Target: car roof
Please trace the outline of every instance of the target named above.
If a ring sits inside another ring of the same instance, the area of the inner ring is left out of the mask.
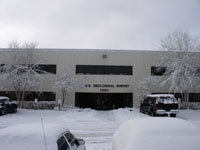
[[[53,150],[57,149],[57,138],[63,133],[69,131],[65,126],[57,124],[48,123],[44,123],[42,127],[42,123],[27,123],[25,124],[20,124],[8,127],[4,129],[1,129],[0,136],[1,146],[5,147],[8,149],[13,149],[28,150],[26,149],[33,150],[44,150],[45,148],[45,144],[44,137],[46,140],[48,150]],[[43,126],[44,128],[44,133],[43,130]],[[9,143],[11,142],[12,144]]]
[[[149,95],[145,96],[147,97],[174,97],[174,95],[172,94],[151,94]]]

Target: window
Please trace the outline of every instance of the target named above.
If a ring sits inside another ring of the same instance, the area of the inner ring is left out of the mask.
[[[69,133],[65,133],[65,135],[64,135],[68,141],[71,145],[72,146],[76,145],[76,140],[72,134],[68,132]]]
[[[49,65],[45,64],[39,64],[37,68],[38,70],[39,68],[38,73],[46,73],[44,72],[49,73],[56,74],[56,65],[48,64]],[[40,70],[41,70],[41,71],[40,72]]]
[[[34,70],[38,73],[42,74],[45,73],[43,74],[47,73],[56,74],[56,67],[57,69],[56,65],[50,64],[40,64],[34,66],[34,68],[32,64],[31,64],[27,66],[29,67],[27,68],[32,67],[33,67]],[[18,65],[13,65],[9,68],[11,69],[15,69],[16,66],[20,66]],[[3,66],[7,65],[5,64],[1,64],[1,70],[0,71],[3,72],[4,70],[3,71]],[[22,72],[25,70],[20,71]]]
[[[200,102],[200,93],[189,93],[189,102]]]
[[[70,148],[67,142],[63,136],[61,136],[57,141],[58,150],[70,150]]]
[[[167,67],[163,67],[159,66],[160,67],[152,66],[151,67],[151,75],[156,76],[161,76],[165,74],[166,72]]]
[[[149,98],[145,98],[144,101],[144,103],[148,103],[149,102]]]
[[[76,65],[76,74],[84,74],[101,75],[130,75],[134,74],[132,72],[132,66],[113,66],[105,65],[107,66],[101,65]]]
[[[196,76],[200,76],[200,69],[199,67],[196,71]]]

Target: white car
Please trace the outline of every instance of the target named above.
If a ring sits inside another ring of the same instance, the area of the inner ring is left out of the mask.
[[[32,123],[28,124],[27,123],[25,124],[20,124],[8,127],[4,129],[0,129],[0,149],[5,150],[57,150],[85,150],[85,144],[84,140],[75,138],[71,132],[64,126],[63,126],[56,124],[51,124],[47,123],[47,124]]]
[[[200,148],[200,127],[197,126],[187,121],[181,119],[164,117],[143,117],[136,119],[130,120],[121,125],[115,132],[113,136],[113,150],[199,150]]]

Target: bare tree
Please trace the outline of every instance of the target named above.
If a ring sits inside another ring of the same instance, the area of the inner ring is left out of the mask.
[[[62,92],[62,105],[63,107],[66,97],[67,93],[71,91],[73,89],[73,85],[74,81],[71,76],[67,73],[66,72],[64,73],[59,77],[57,79],[55,82],[55,88],[60,91]]]
[[[143,98],[149,94],[151,94],[152,89],[153,87],[158,85],[160,81],[159,79],[155,78],[154,78],[150,76],[150,77],[145,78],[145,79],[138,83],[138,85],[140,92],[140,96],[144,97]]]
[[[38,58],[36,56],[34,52],[37,45],[36,43],[25,43],[21,45],[16,41],[13,42],[9,44],[8,55],[8,61],[9,63],[2,65],[1,68],[3,74],[1,78],[2,80],[6,81],[3,87],[7,90],[13,89],[15,93],[18,103],[18,105],[21,109],[24,100],[26,97],[29,91],[30,91],[35,87],[40,85],[41,76],[39,73],[39,68],[37,62],[38,62]]]
[[[188,106],[189,100],[189,92],[196,87],[199,80],[199,63],[200,65],[199,59],[200,61],[199,55],[200,49],[198,42],[198,40],[193,37],[186,32],[179,31],[175,31],[175,32],[168,35],[161,40],[161,47],[164,51],[162,56],[160,65],[162,66],[166,66],[166,77],[161,83],[162,86],[167,85],[169,86],[169,92],[177,93],[181,93],[182,95],[182,100],[187,103],[187,107]]]

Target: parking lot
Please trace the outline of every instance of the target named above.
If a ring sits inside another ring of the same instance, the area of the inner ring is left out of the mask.
[[[97,111],[89,109],[72,109],[65,111],[43,110],[34,110],[20,109],[17,113],[4,115],[5,116],[0,116],[0,130],[9,126],[17,124],[26,123],[40,123],[42,118],[44,123],[56,123],[66,125],[68,129],[78,137],[83,138],[86,142],[86,149],[89,150],[112,150],[112,136],[115,130],[123,123],[127,120],[142,117],[150,117],[147,115],[141,114],[138,109],[120,109],[108,111]],[[200,127],[200,110],[181,110],[177,117],[186,120],[195,124]]]

